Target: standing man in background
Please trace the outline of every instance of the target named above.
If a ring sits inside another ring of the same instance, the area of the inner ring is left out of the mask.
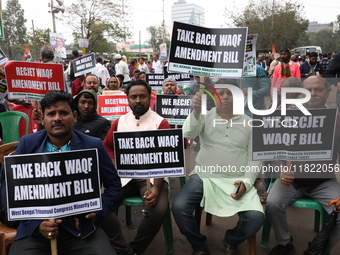
[[[114,59],[116,63],[115,68],[116,74],[117,76],[121,74],[122,75],[124,76],[124,80],[123,84],[127,84],[129,83],[131,79],[129,73],[129,68],[127,63],[123,61],[122,62],[122,58],[121,54],[116,54],[114,57]]]
[[[92,72],[92,74],[96,75],[100,80],[100,84],[101,88],[104,88],[106,85],[107,80],[111,77],[110,76],[108,70],[103,63],[103,59],[101,57],[97,57],[96,60],[97,63],[95,68]]]
[[[139,70],[146,73],[149,73],[149,69],[145,62],[144,58],[140,58],[139,61],[140,65]]]
[[[154,69],[156,74],[157,73],[163,73],[163,66],[158,57],[159,56],[155,54],[154,56],[153,54],[153,59],[152,66]]]

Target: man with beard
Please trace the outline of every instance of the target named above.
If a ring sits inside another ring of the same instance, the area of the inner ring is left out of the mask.
[[[164,217],[168,207],[167,198],[168,200],[168,192],[167,183],[162,178],[154,179],[154,183],[148,195],[146,184],[146,180],[138,179],[122,179],[124,185],[122,191],[118,200],[118,204],[126,198],[135,195],[140,195],[145,202],[144,218],[140,224],[134,240],[128,246],[122,234],[120,223],[113,210],[106,219],[102,222],[102,227],[109,237],[111,244],[119,255],[143,254],[158,232],[163,222]],[[104,141],[105,147],[112,159],[114,159],[113,131],[137,131],[163,129],[170,129],[169,123],[163,118],[153,111],[149,109],[151,94],[151,87],[143,80],[130,81],[126,89],[129,105],[132,111],[115,120]]]
[[[280,52],[280,64],[278,64],[275,68],[273,73],[273,77],[271,87],[271,96],[272,94],[273,88],[277,88],[278,92],[279,95],[280,92],[281,84],[284,78],[293,77],[301,78],[300,71],[298,64],[292,61],[291,60],[291,53],[289,49],[287,48],[283,48]],[[278,105],[282,104],[281,103],[280,100],[280,96],[278,99]]]
[[[307,78],[314,75],[319,75],[321,71],[322,73],[321,67],[322,66],[318,63],[317,58],[318,57],[316,52],[312,52],[309,59],[309,62],[304,62],[300,67],[301,78]]]
[[[175,80],[171,78],[166,78],[163,82],[163,94],[178,94],[177,91],[177,85],[176,80]]]

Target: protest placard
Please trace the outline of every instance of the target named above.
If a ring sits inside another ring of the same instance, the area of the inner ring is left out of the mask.
[[[7,98],[8,94],[8,88],[7,84],[6,77],[4,70],[0,69],[0,102],[4,103],[5,98]]]
[[[166,78],[170,78],[175,79],[177,83],[186,82],[187,82],[191,80],[193,76],[189,74],[185,73],[180,73],[168,72],[166,76]]]
[[[100,95],[102,96],[98,96],[98,105],[97,110],[99,115],[109,120],[113,120],[118,118],[122,116],[131,111],[131,109],[129,105],[128,100],[126,95]]]
[[[75,77],[79,76],[83,74],[90,73],[95,69],[96,64],[95,57],[94,53],[93,53],[74,59],[72,63],[74,69]]]
[[[152,73],[147,73],[146,76],[146,82],[151,86],[152,90],[161,90],[164,80],[165,79],[164,74]]]
[[[244,72],[243,76],[246,77],[252,77],[256,76],[256,47],[258,35],[256,34],[252,34],[247,36],[246,51],[244,61]]]
[[[140,131],[122,132],[114,132],[114,147],[116,162],[116,166],[118,173],[121,178],[135,178],[139,179],[158,178],[176,176],[185,176],[185,163],[182,129],[163,129],[161,130]]]
[[[88,48],[89,44],[89,39],[79,38],[77,38],[79,48]]]
[[[38,63],[26,62],[14,61],[10,61],[5,64],[6,77],[9,95],[9,99],[24,99],[41,100],[44,95],[48,92],[52,90],[65,90],[64,81],[63,65],[59,64]]]
[[[333,153],[333,141],[335,129],[337,109],[328,108],[326,109],[308,109],[312,115],[305,115],[299,110],[288,110],[286,115],[282,116],[280,110],[276,110],[273,114],[265,116],[253,115],[253,119],[243,124],[252,126],[253,134],[253,153],[252,157],[254,161],[269,160],[286,160],[293,161],[328,160],[332,159]],[[240,125],[240,123],[233,123],[233,125]]]
[[[9,60],[1,48],[0,51],[0,65],[3,65],[9,61]]]
[[[9,156],[5,157],[5,176],[7,184],[7,192],[8,220],[49,219],[62,217],[101,210],[102,206],[100,188],[98,157],[97,149],[89,149],[84,150],[54,153],[28,154]]]
[[[166,78],[172,78],[176,80],[177,86],[182,86],[184,88],[190,87],[191,82],[193,79],[193,75],[192,75],[185,73],[181,73],[168,72],[167,71]]]
[[[167,48],[166,43],[163,43],[159,45],[160,54],[159,59],[161,61],[168,61],[167,50]]]
[[[240,78],[242,77],[244,61],[247,32],[247,28],[209,28],[187,24],[186,23],[174,22],[169,59],[168,71],[187,73],[195,75],[213,77],[231,77]]]
[[[183,125],[185,120],[190,113],[191,111],[191,100],[192,96],[186,95],[175,95],[165,94],[163,95],[157,95],[156,98],[156,106],[155,111],[161,116],[166,119],[171,124],[177,125],[175,124]]]
[[[168,78],[172,78],[176,80],[177,86],[180,85],[184,87],[189,87],[193,76],[189,74],[183,73],[168,72],[164,74],[150,73],[146,74],[146,79],[147,83],[151,86],[152,90],[162,90],[164,79]]]
[[[54,49],[54,56],[58,58],[66,58],[66,50],[65,39],[63,35],[64,34],[54,33],[50,33],[50,43]]]
[[[7,97],[8,93],[8,89],[7,87],[6,80],[0,79],[0,101],[5,99]]]

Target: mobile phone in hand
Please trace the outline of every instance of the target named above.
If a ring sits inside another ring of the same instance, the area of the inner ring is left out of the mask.
[[[241,185],[241,183],[237,183],[239,184],[233,185],[235,186],[235,190],[234,194],[237,194],[239,192]]]
[[[96,230],[96,226],[95,226],[93,221],[94,220],[85,218],[85,215],[82,215],[76,218],[80,219],[79,220],[79,227],[81,238],[84,239],[91,234]]]

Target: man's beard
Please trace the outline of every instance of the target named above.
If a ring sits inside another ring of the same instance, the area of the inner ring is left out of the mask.
[[[144,107],[144,105],[140,104],[138,104],[134,106],[133,111],[135,114],[136,115],[141,116],[145,114],[148,110],[148,107]],[[142,107],[139,107],[140,106]]]

